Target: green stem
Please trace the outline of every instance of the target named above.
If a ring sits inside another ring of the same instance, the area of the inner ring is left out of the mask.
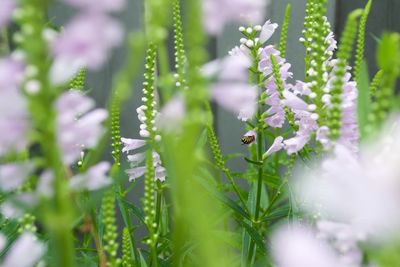
[[[262,157],[263,155],[263,126],[262,115],[263,111],[262,108],[262,104],[258,100],[257,123],[257,154],[256,161],[263,161]],[[256,204],[253,225],[258,228],[258,221],[260,213],[260,209],[262,188],[262,184],[264,168],[264,164],[258,166],[258,178],[257,183]],[[248,258],[247,260],[249,264],[252,262],[253,255],[255,247],[255,243],[252,238],[250,244]],[[257,53],[253,52],[253,69],[258,69],[258,61],[259,61]],[[256,84],[259,86],[262,82],[262,74],[258,73],[256,75]],[[260,92],[263,88],[259,88]],[[261,92],[258,94],[261,95]]]

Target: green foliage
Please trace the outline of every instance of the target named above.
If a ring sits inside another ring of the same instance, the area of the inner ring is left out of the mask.
[[[334,70],[334,78],[333,87],[331,91],[331,100],[332,106],[329,110],[328,113],[327,125],[330,130],[330,134],[332,139],[336,139],[340,137],[341,120],[342,116],[341,111],[341,105],[344,82],[343,78],[345,74],[352,51],[357,29],[357,21],[358,17],[362,14],[362,10],[359,9],[352,12],[349,16],[346,23],[342,36],[338,50],[337,55],[338,62],[337,63]]]
[[[388,118],[389,114],[395,107],[395,88],[396,80],[400,73],[400,34],[384,34],[378,48],[377,55],[377,60],[379,67],[381,70],[377,77],[373,80],[372,86],[380,88],[377,91],[373,90],[375,98],[372,108],[371,114],[369,116],[369,124],[367,130],[370,134],[379,129],[383,122]]]
[[[279,49],[281,57],[285,58],[286,56],[286,52],[287,40],[288,30],[290,22],[291,14],[291,6],[289,3],[286,7],[285,14],[282,26],[281,34],[280,38]]]

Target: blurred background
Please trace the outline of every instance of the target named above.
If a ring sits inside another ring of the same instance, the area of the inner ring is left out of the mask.
[[[304,49],[299,40],[302,34],[304,16],[306,0],[271,0],[267,7],[265,20],[269,19],[273,22],[281,24],[287,3],[292,4],[291,20],[288,37],[287,61],[291,63],[295,79],[302,79],[304,75]],[[378,37],[385,31],[395,31],[400,32],[400,17],[397,13],[400,9],[400,0],[374,0],[367,26],[366,41],[366,55],[369,67],[370,76],[376,74],[375,51]],[[116,50],[104,68],[95,73],[88,73],[86,84],[86,88],[90,90],[90,94],[96,99],[98,106],[107,106],[107,99],[116,73],[124,62],[126,55],[126,47],[121,47]],[[241,145],[240,139],[244,131],[243,123],[237,120],[235,116],[219,108],[215,108],[216,126],[224,154],[246,152],[247,148]],[[139,122],[137,118],[136,109],[140,104],[142,85],[142,70],[140,70],[132,87],[133,94],[131,98],[123,109],[121,116],[121,136],[133,138],[139,137]],[[343,29],[347,15],[354,9],[364,7],[368,0],[328,0],[328,19],[331,23],[337,39],[339,39],[338,33]],[[210,59],[225,56],[230,49],[239,44],[240,34],[237,29],[239,25],[231,25],[226,27],[224,33],[217,38],[211,38],[209,42]],[[130,31],[139,31],[143,29],[143,19],[144,13],[142,0],[127,0],[127,6],[119,16],[126,29]],[[59,1],[54,4],[49,13],[50,19],[57,25],[61,25],[67,22],[73,12]],[[243,158],[235,158],[228,162],[230,168],[234,171],[243,169],[246,164]],[[141,182],[139,184],[133,191],[131,198],[137,200],[143,196]],[[275,44],[279,39],[279,28],[270,42]],[[143,61],[142,55],[138,56],[137,61]]]

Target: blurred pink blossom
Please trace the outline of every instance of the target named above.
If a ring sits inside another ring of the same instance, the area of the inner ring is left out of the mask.
[[[73,6],[91,11],[108,12],[120,11],[125,5],[126,0],[63,0],[66,2],[72,6]]]
[[[84,173],[73,176],[70,180],[70,188],[75,191],[84,190],[94,191],[110,185],[112,182],[111,178],[107,176],[107,172],[109,171],[110,167],[110,163],[106,162],[101,162],[91,167]]]
[[[1,130],[0,139],[0,156],[13,151],[18,152],[22,151],[27,145],[27,136],[29,128],[29,114],[26,101],[19,88],[23,79],[24,66],[22,62],[9,58],[0,59],[0,132]]]
[[[35,265],[41,258],[44,254],[46,250],[45,245],[35,236],[31,233],[28,232],[24,233],[15,241],[6,255],[3,263],[2,264],[3,267],[30,267]]]
[[[333,250],[323,241],[316,239],[316,232],[307,227],[294,224],[296,225],[286,225],[277,230],[272,237],[271,243],[271,247],[273,258],[277,267],[345,267],[341,265],[337,256]]]
[[[122,26],[116,21],[108,16],[97,13],[86,13],[78,16],[71,21],[52,44],[52,50],[55,57],[54,62],[50,71],[50,78],[53,83],[57,84],[61,84],[67,81],[83,66],[93,70],[98,70],[107,60],[112,49],[118,46],[123,41],[123,35]]]
[[[283,141],[283,137],[281,136],[277,136],[279,137],[276,137],[272,144],[265,154],[265,156],[269,156],[274,153],[280,151],[284,146]]]
[[[336,221],[346,223],[375,239],[385,239],[397,234],[400,227],[400,212],[397,205],[400,201],[400,181],[399,177],[400,169],[399,165],[400,159],[399,151],[400,145],[398,137],[400,133],[399,121],[396,121],[394,127],[386,129],[380,138],[375,139],[374,145],[363,146],[360,150],[359,154],[355,154],[350,148],[339,144],[335,146],[333,155],[323,160],[319,167],[304,173],[303,178],[297,187],[298,196],[304,203],[303,207],[313,213],[318,213],[324,218],[332,218]]]
[[[108,115],[107,111],[103,109],[97,109],[90,111],[94,106],[94,101],[79,91],[75,90],[71,90],[62,94],[56,102],[55,107],[57,111],[57,117],[56,121],[57,125],[57,137],[63,159],[65,164],[71,164],[79,159],[81,151],[88,148],[92,148],[96,146],[104,131],[102,124],[104,122]]]
[[[16,0],[1,0],[0,3],[0,29],[7,25],[7,24],[10,20],[13,12],[16,7]]]
[[[221,33],[224,28],[227,24],[232,22],[245,23],[249,23],[254,25],[262,22],[266,9],[266,4],[270,1],[262,0],[202,0],[203,8],[203,19],[205,28],[208,33],[212,35],[217,35]]]
[[[34,170],[32,163],[28,162],[24,162],[20,163],[12,163],[0,165],[0,186],[1,190],[6,192],[15,190],[22,186],[22,185],[26,180],[30,174]]]

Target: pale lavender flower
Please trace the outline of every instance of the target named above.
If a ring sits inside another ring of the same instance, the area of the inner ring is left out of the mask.
[[[310,138],[308,135],[297,135],[297,136],[287,139],[283,141],[285,149],[289,155],[294,154],[300,151],[308,142]]]
[[[265,47],[260,51],[260,60],[259,65],[258,67],[260,71],[264,73],[265,77],[273,73],[273,68],[271,60],[271,55],[273,55],[279,65],[283,65],[285,62],[285,58],[284,60],[281,56],[280,58],[280,53],[273,45],[269,45]]]
[[[283,137],[281,136],[279,136],[275,138],[273,143],[264,155],[267,157],[279,151],[284,148],[283,139]]]
[[[122,10],[122,9],[125,5],[125,0],[63,0],[72,6],[94,12],[113,12]]]
[[[54,188],[53,184],[54,178],[53,171],[49,170],[45,170],[40,176],[36,190],[37,194],[41,197],[50,198],[53,196],[54,192],[53,188]]]
[[[144,175],[146,171],[146,167],[142,166],[140,167],[136,167],[129,169],[125,171],[128,175],[129,176],[129,180],[130,182],[134,181],[138,178],[139,178]]]
[[[113,19],[107,16],[96,13],[86,13],[78,16],[67,25],[64,30],[53,43],[52,49],[55,59],[50,72],[50,78],[53,83],[57,84],[61,84],[67,81],[82,67],[86,67],[92,70],[98,70],[106,61],[112,49],[118,46],[123,39],[123,33],[121,25]]]
[[[240,48],[237,47],[230,51],[229,55],[216,62],[212,63],[213,67],[206,67],[213,71],[206,71],[213,76],[217,74],[218,81],[211,86],[211,97],[220,105],[227,110],[232,112],[237,115],[239,120],[246,121],[252,118],[255,113],[257,106],[257,101],[258,93],[256,87],[248,84],[248,71],[251,64],[251,61],[247,53],[247,48],[242,47]]]
[[[11,197],[1,204],[0,209],[0,213],[7,218],[14,219],[18,219],[22,217],[25,213],[26,209],[30,209],[34,207],[37,203],[37,199],[35,195],[31,193],[22,193]]]
[[[29,175],[33,170],[33,165],[29,162],[24,162],[22,163],[12,163],[0,165],[0,186],[1,190],[7,192],[15,190],[19,188],[25,182]]]
[[[69,182],[70,184],[70,188],[75,191],[83,190],[87,190],[92,191],[98,190],[111,184],[112,182],[110,178],[107,174],[110,168],[110,163],[106,162],[100,162],[87,170],[86,172],[72,177]]]
[[[316,238],[316,233],[308,227],[298,225],[289,225],[281,227],[273,236],[271,242],[271,246],[273,258],[277,267],[331,267],[344,267],[339,261],[334,251],[324,242]]]
[[[268,21],[264,22],[266,23],[262,26],[262,29],[259,38],[261,43],[264,43],[269,40],[274,33],[277,28],[278,28],[278,24],[274,23],[271,23],[269,19]]]
[[[317,213],[326,218],[333,218],[337,221],[346,223],[378,240],[389,238],[398,232],[400,225],[400,212],[397,205],[400,201],[400,182],[398,178],[400,157],[398,151],[400,144],[397,137],[400,132],[398,125],[396,130],[385,134],[382,138],[378,139],[376,146],[362,148],[359,157],[347,147],[339,144],[335,146],[334,154],[322,162],[319,167],[304,175],[297,189],[298,195],[304,202],[304,207],[313,213]]]
[[[144,146],[145,144],[146,146],[146,142],[145,140],[137,139],[121,138],[121,142],[122,142],[124,146],[122,150],[122,152],[128,152],[132,150],[135,150]]]
[[[16,0],[1,0],[0,3],[0,29],[7,25],[10,20],[11,20],[12,14],[16,7]]]
[[[2,251],[5,247],[7,242],[7,238],[2,234],[0,232],[0,251]]]
[[[62,94],[56,102],[55,106],[57,111],[57,120],[56,118],[58,144],[59,144],[62,154],[63,159],[66,164],[71,164],[75,162],[79,159],[82,150],[95,147],[104,132],[102,124],[108,116],[107,111],[103,109],[97,109],[90,111],[94,106],[94,101],[79,91],[75,90],[71,90]]]
[[[318,234],[318,238],[330,244],[332,248],[334,248],[339,257],[339,259],[343,266],[362,266],[363,257],[363,253],[359,247],[359,243],[366,240],[366,235],[362,232],[355,228],[350,225],[326,220],[321,220],[316,223]]]
[[[212,98],[220,105],[226,109],[236,114],[241,121],[246,121],[252,118],[256,111],[257,105],[257,99],[258,93],[256,87],[247,84],[227,83],[222,84],[218,84],[214,85],[211,94]]]
[[[46,250],[45,245],[40,241],[31,233],[26,232],[22,234],[12,246],[9,251],[6,255],[3,263],[2,264],[3,267],[30,267],[34,266],[41,258],[44,254]]]
[[[1,132],[0,137],[0,156],[10,152],[19,152],[26,148],[28,142],[27,137],[29,129],[29,114],[27,104],[25,99],[19,90],[19,87],[22,81],[24,70],[24,66],[22,62],[10,58],[0,59],[0,128]]]
[[[252,24],[256,24],[261,22],[264,16],[266,1],[264,0],[202,0],[203,8],[203,18],[205,28],[208,33],[212,35],[217,35],[221,33],[225,25],[231,22],[244,22]]]
[[[165,104],[160,113],[156,119],[156,123],[159,128],[164,130],[168,132],[179,132],[180,125],[186,113],[186,109],[184,101],[182,96],[179,95],[172,98],[169,102]]]

